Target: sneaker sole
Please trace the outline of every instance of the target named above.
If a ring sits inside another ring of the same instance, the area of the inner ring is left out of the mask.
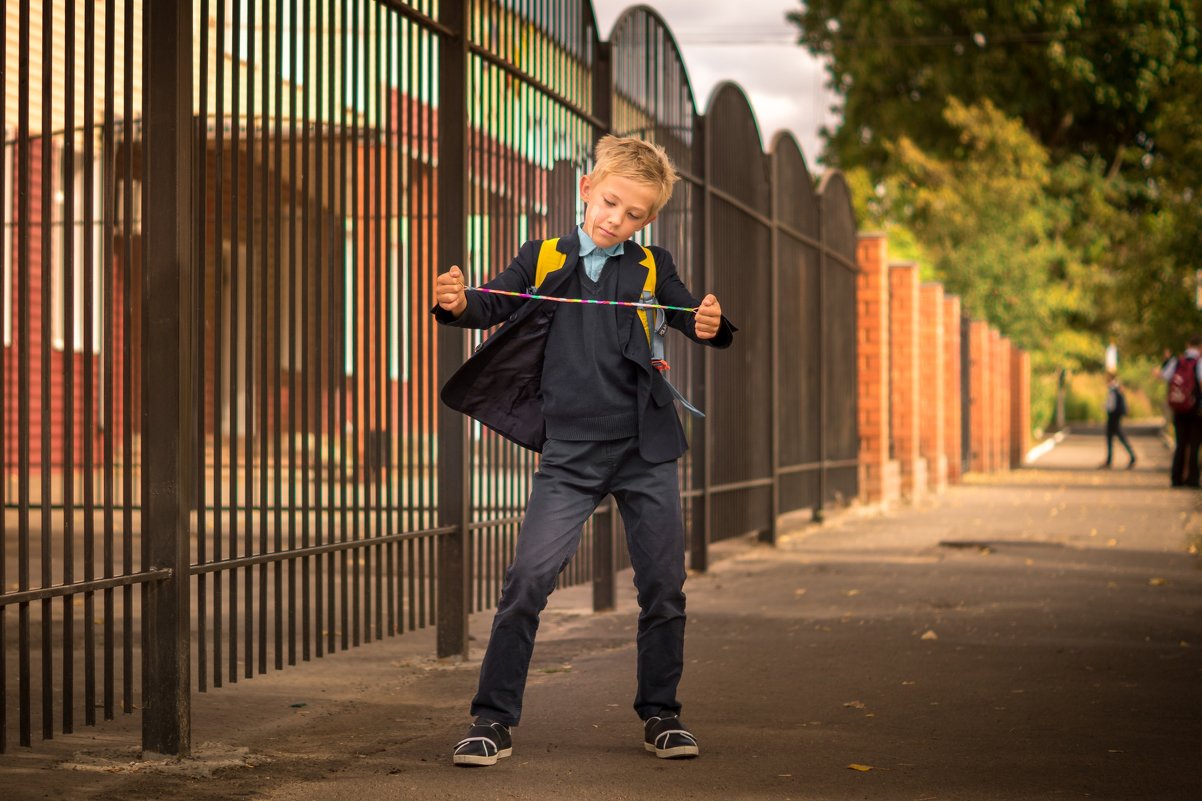
[[[683,758],[699,757],[699,749],[697,746],[687,745],[666,749],[659,749],[654,744],[644,742],[645,751],[654,752],[658,758],[664,759]]]
[[[499,758],[503,758],[511,756],[512,752],[512,748],[502,750],[492,756],[466,755],[453,755],[453,764],[467,766],[488,766],[495,765]]]

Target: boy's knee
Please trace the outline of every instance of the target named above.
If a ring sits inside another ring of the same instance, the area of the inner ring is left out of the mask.
[[[513,564],[507,572],[503,593],[512,603],[520,603],[525,606],[535,606],[539,611],[545,604],[547,598],[554,589],[557,576],[557,570],[539,565],[523,565]]]
[[[683,576],[663,575],[639,583],[638,590],[638,601],[641,608],[646,612],[655,611],[673,614],[682,614],[684,609],[685,597],[683,590]]]

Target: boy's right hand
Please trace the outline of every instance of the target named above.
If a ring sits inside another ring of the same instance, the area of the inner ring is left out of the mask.
[[[448,272],[438,275],[435,288],[436,300],[438,305],[458,318],[467,308],[464,278],[458,266],[453,266]]]

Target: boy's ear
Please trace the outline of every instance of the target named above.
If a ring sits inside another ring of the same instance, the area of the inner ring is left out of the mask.
[[[581,177],[579,184],[579,189],[580,199],[586,203],[589,202],[589,196],[591,193],[592,186],[590,178],[587,174]]]

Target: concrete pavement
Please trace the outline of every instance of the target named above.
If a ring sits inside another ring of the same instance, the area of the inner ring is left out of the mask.
[[[1187,800],[1202,798],[1198,748],[1202,740],[1202,495],[1167,487],[1167,451],[1155,437],[1136,438],[1138,469],[1100,471],[1104,442],[1097,436],[1069,436],[1030,469],[981,477],[912,507],[847,510],[818,527],[798,523],[778,548],[731,543],[710,573],[690,578],[683,717],[701,738],[701,759],[663,762],[642,751],[640,726],[633,713],[635,604],[629,591],[613,614],[592,615],[587,586],[555,594],[544,619],[513,757],[487,769],[453,769],[449,750],[464,728],[490,615],[476,615],[474,657],[466,663],[439,663],[428,632],[384,642],[194,697],[195,759],[174,765],[137,762],[135,717],[0,758],[3,799],[355,799],[863,799],[1001,801],[1071,798]]]

